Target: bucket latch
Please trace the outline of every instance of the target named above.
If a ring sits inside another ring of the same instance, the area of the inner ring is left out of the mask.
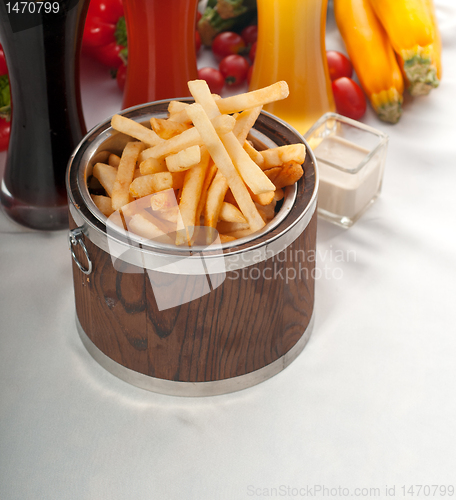
[[[87,275],[91,274],[92,270],[92,261],[91,261],[86,247],[83,240],[83,234],[82,227],[79,227],[69,231],[69,247],[74,261],[78,267],[83,273]],[[85,255],[87,262],[87,267],[85,267],[81,264],[76,255],[74,249],[78,245],[81,247]]]

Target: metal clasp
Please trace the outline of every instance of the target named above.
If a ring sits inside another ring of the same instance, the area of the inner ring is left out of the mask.
[[[69,246],[73,260],[82,272],[87,275],[91,274],[92,270],[92,263],[89,256],[88,251],[85,245],[82,237],[83,235],[82,227],[79,227],[69,231]],[[85,255],[87,262],[87,268],[82,265],[79,261],[75,254],[74,249],[79,244]]]

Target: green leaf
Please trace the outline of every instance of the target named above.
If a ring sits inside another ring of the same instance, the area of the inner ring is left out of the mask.
[[[123,16],[121,17],[120,17],[116,25],[115,36],[116,41],[118,45],[120,45],[124,47],[127,47],[128,43],[127,37],[127,33],[125,17]]]
[[[0,117],[5,119],[9,122],[11,115],[11,104],[10,89],[8,75],[2,75],[0,78]]]

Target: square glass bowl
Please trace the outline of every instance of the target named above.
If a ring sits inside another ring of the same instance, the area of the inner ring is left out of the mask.
[[[377,198],[381,190],[388,140],[387,135],[375,129],[358,122],[335,113],[325,113],[304,136],[317,159],[320,180],[319,184],[318,211],[319,215],[327,220],[343,227],[351,227],[359,218]]]

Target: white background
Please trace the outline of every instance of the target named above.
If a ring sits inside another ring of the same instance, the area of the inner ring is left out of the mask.
[[[0,500],[10,500],[239,499],[275,496],[300,498],[314,492],[314,498],[343,497],[334,490],[316,496],[313,487],[346,488],[350,495],[362,487],[368,498],[387,498],[386,490],[404,499],[402,485],[456,485],[456,311],[455,305],[456,124],[456,7],[453,0],[437,0],[443,43],[443,81],[429,96],[406,101],[401,121],[393,126],[378,121],[370,109],[363,121],[389,134],[390,139],[383,191],[379,199],[354,226],[346,231],[319,219],[318,234],[318,268],[323,275],[316,282],[315,324],[312,337],[301,355],[283,372],[256,387],[229,395],[207,398],[178,398],[155,394],[130,386],[105,371],[86,352],[76,332],[71,260],[65,231],[51,234],[26,231],[0,215]],[[105,70],[84,59],[82,79],[85,118],[89,128],[120,109],[121,95]],[[327,48],[343,48],[331,18],[328,24]]]

